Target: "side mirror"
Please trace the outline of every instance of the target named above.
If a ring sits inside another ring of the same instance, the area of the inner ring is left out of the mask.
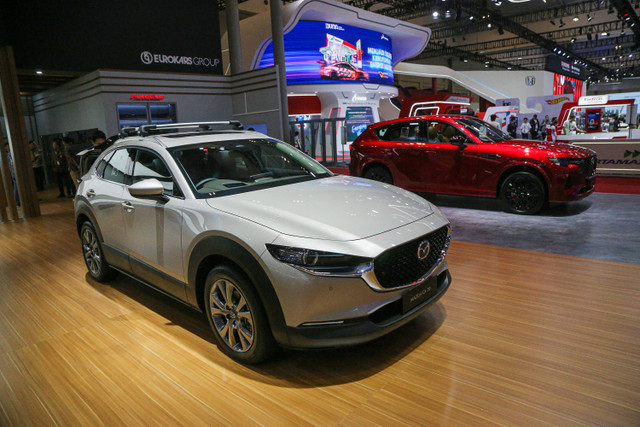
[[[154,178],[150,179],[146,179],[136,183],[129,186],[128,189],[131,195],[135,197],[148,198],[157,198],[161,199],[165,201],[169,199],[164,194],[164,188],[161,182]]]
[[[461,135],[456,135],[451,137],[449,142],[452,144],[457,146],[463,148],[465,147],[467,143],[467,139],[465,136]]]

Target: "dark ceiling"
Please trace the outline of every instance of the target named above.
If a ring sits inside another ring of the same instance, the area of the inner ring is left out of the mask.
[[[431,28],[432,36],[427,48],[410,62],[446,65],[458,70],[491,68],[543,70],[546,56],[556,54],[586,67],[591,81],[619,79],[626,77],[640,76],[640,0],[582,1],[566,0],[390,0],[384,2],[372,0],[345,0],[346,4]],[[57,86],[83,73],[45,70],[42,75],[35,74],[37,70],[18,70],[19,85],[23,94],[34,94]],[[219,0],[219,7],[224,10],[224,2]]]

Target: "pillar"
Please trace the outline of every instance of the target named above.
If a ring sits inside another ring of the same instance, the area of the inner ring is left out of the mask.
[[[274,62],[277,68],[279,84],[282,136],[283,140],[290,143],[290,139],[288,109],[288,103],[286,77],[286,72],[284,48],[284,42],[282,16],[282,7],[281,0],[269,0],[270,4],[271,25],[272,39],[274,55]]]
[[[0,96],[9,142],[12,150],[17,183],[24,217],[28,218],[40,216],[40,208],[37,195],[28,142],[28,138],[19,91],[16,69],[11,46],[0,46]]]

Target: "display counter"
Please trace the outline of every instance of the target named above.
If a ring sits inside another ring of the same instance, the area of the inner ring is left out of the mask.
[[[597,170],[597,174],[602,175],[640,175],[640,137],[636,136],[636,132],[632,132],[633,139],[613,140],[576,139],[571,141],[574,144],[582,147],[589,148],[595,151],[598,159]]]

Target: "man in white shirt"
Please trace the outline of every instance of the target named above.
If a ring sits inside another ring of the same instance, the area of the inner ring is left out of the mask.
[[[529,139],[530,137],[529,133],[531,129],[531,125],[529,123],[527,118],[524,118],[520,130],[522,137],[522,139]]]

